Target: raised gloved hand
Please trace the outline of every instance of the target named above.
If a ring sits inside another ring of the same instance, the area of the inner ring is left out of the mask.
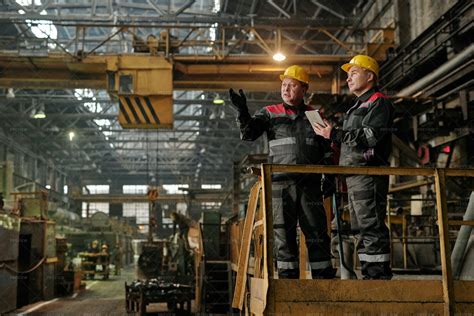
[[[237,94],[232,88],[230,89],[229,90],[229,95],[232,103],[237,109],[241,114],[246,113],[248,113],[248,109],[246,99],[246,97],[242,89],[239,89],[239,94]]]

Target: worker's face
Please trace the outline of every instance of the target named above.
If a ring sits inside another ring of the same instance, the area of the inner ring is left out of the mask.
[[[300,105],[307,90],[307,87],[297,80],[290,78],[283,78],[281,86],[281,96],[284,102],[289,105]]]
[[[352,66],[347,73],[348,74],[347,81],[350,92],[354,93],[357,97],[361,95],[368,90],[373,86],[375,77],[373,73],[362,68],[357,66]]]

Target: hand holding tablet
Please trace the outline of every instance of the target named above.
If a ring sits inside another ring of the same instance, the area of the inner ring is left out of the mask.
[[[333,127],[327,120],[322,117],[318,110],[312,110],[310,111],[306,111],[305,113],[313,129],[316,134],[323,137],[327,139],[330,139],[331,131]]]
[[[324,121],[319,111],[320,110],[312,110],[310,111],[306,111],[305,114],[313,127],[315,123],[316,123],[322,126],[322,127],[326,127],[327,125]]]

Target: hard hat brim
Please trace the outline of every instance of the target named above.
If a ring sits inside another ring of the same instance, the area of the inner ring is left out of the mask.
[[[367,70],[372,72],[373,73],[378,77],[378,73],[375,71],[367,67],[362,66],[358,64],[352,63],[346,63],[341,66],[341,69],[345,71],[346,73],[349,72],[349,71],[351,67],[356,66]]]
[[[286,75],[282,74],[280,76],[279,74],[280,81],[283,81],[283,79],[288,78],[290,78],[296,80],[305,84],[309,84],[309,82],[297,79],[291,76]]]
[[[341,69],[345,71],[346,72],[348,72],[349,71],[351,67],[355,66],[359,66],[359,67],[361,66],[356,64],[350,63],[345,63],[347,64],[343,64],[341,67]]]

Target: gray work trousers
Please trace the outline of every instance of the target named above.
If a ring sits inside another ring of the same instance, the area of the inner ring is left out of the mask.
[[[351,218],[351,226],[352,230],[359,230],[361,241],[358,246],[358,253],[362,266],[362,273],[371,277],[376,277],[391,276],[391,272],[389,267],[390,261],[390,250],[389,231],[385,223],[387,198],[389,180],[388,176],[379,176],[355,175],[346,178],[349,199]],[[372,267],[376,267],[371,271],[366,271]]]
[[[291,180],[289,181],[283,181],[273,182],[272,187],[273,226],[274,236],[274,252],[276,259],[279,276],[291,278],[298,276],[299,266],[299,255],[297,239],[297,223],[299,222],[300,227],[305,236],[308,253],[308,257],[313,274],[331,267],[330,254],[330,239],[327,232],[326,215],[323,205],[321,192],[319,187],[313,183],[309,184],[299,183]]]

